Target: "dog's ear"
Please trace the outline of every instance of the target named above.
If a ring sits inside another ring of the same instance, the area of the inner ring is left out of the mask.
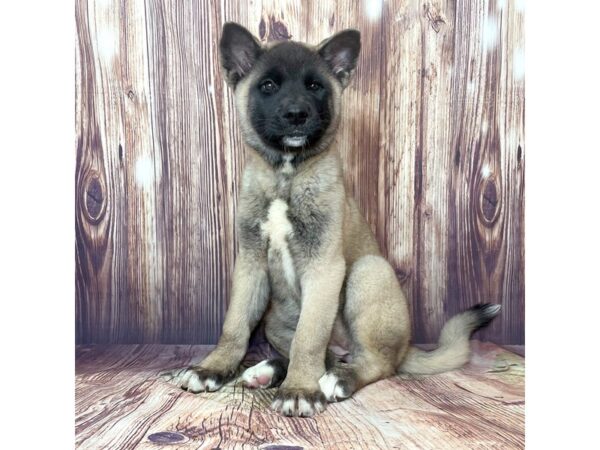
[[[360,51],[361,46],[360,39],[360,31],[352,29],[347,29],[336,34],[320,43],[317,48],[319,55],[324,59],[335,76],[339,80],[343,87],[346,87],[355,68]]]
[[[249,72],[260,55],[262,50],[259,42],[249,31],[240,25],[232,22],[224,23],[222,34],[220,41],[220,61],[227,81],[230,86],[235,87],[239,81]]]

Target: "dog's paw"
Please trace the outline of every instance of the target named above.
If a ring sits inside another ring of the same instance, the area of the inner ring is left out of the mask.
[[[199,367],[190,367],[182,369],[177,369],[165,372],[161,374],[162,378],[186,391],[193,393],[208,392],[213,392],[221,388],[223,385],[234,377],[234,373],[228,373],[215,371]]]
[[[332,371],[327,371],[319,380],[320,388],[328,402],[336,402],[348,398],[351,394],[347,381],[342,378]]]
[[[283,361],[276,359],[265,360],[245,370],[240,378],[245,386],[252,389],[266,389],[279,385],[286,375],[286,368]]]
[[[321,391],[314,392],[297,389],[292,389],[280,388],[276,394],[270,407],[277,412],[286,416],[310,417],[325,410],[326,406],[326,399]]]

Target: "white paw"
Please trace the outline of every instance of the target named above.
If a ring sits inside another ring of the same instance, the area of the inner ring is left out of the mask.
[[[274,367],[270,365],[268,360],[265,360],[245,370],[242,375],[241,378],[245,386],[251,388],[260,388],[264,389],[269,387],[273,378],[275,371]]]
[[[190,392],[194,393],[201,392],[205,390],[205,382],[199,378],[198,374],[193,371],[189,370],[186,372],[191,375],[187,375],[181,385],[182,389],[186,389]]]
[[[319,380],[320,389],[326,398],[329,402],[335,402],[343,399],[348,397],[343,388],[339,382],[339,378],[334,374],[330,372],[326,372]]]
[[[283,401],[282,408],[281,408],[284,415],[289,416],[290,416],[294,415],[295,409],[295,400],[293,399],[288,399]]]
[[[286,416],[311,417],[325,410],[325,404],[319,393],[319,395],[311,394],[306,395],[301,393],[296,392],[282,393],[281,391],[277,393],[275,398],[271,405],[272,409]]]
[[[198,371],[190,368],[183,368],[166,372],[161,374],[161,377],[167,381],[189,392],[196,393],[207,391],[208,392],[215,391],[221,387],[222,383],[219,383],[215,378],[205,375],[201,376]]]
[[[311,405],[311,403],[301,397],[298,401],[298,416],[303,417],[311,417],[316,413],[324,411],[324,407],[322,403],[318,401]]]

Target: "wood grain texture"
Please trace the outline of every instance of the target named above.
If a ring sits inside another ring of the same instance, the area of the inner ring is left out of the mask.
[[[77,348],[76,377],[76,444],[78,449],[146,449],[161,448],[159,444],[171,444],[162,448],[193,449],[291,449],[430,449],[435,448],[484,449],[524,449],[524,358],[491,344],[476,342],[471,363],[462,370],[431,377],[403,379],[396,377],[380,381],[361,390],[349,400],[328,406],[325,412],[313,418],[288,418],[277,415],[268,408],[275,390],[248,390],[233,381],[217,393],[195,395],[182,391],[156,376],[163,368],[182,367],[201,358],[210,350],[211,346],[157,345],[82,346]],[[253,348],[246,362],[248,366],[268,356],[270,351],[264,345]]]
[[[514,1],[418,0],[388,0],[384,2],[253,1],[81,0],[76,1],[76,113],[77,151],[76,186],[76,335],[78,343],[216,343],[227,307],[237,246],[235,223],[238,189],[245,156],[230,91],[219,74],[217,45],[224,21],[239,21],[263,41],[291,39],[316,43],[340,29],[352,27],[361,30],[363,47],[355,78],[344,94],[344,119],[337,139],[342,153],[347,189],[356,199],[409,297],[415,342],[434,342],[445,319],[476,302],[503,303],[502,315],[478,337],[504,344],[524,344],[524,142],[523,12]]]

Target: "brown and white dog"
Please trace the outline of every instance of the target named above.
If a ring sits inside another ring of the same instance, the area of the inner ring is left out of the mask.
[[[365,385],[400,372],[415,374],[432,374],[458,368],[469,360],[469,335],[496,317],[500,305],[478,305],[450,319],[444,327],[436,351],[425,352],[409,346],[411,332],[407,302],[392,267],[381,255],[377,242],[353,200],[345,192],[339,152],[333,140],[340,121],[342,94],[355,68],[360,49],[360,32],[346,29],[314,47],[291,41],[264,46],[244,28],[234,23],[226,23],[220,40],[221,62],[227,82],[235,91],[236,105],[244,138],[250,150],[240,193],[237,223],[240,239],[240,250],[235,264],[231,302],[217,347],[199,365],[170,372],[170,380],[189,392],[215,391],[236,376],[252,331],[262,318],[267,339],[283,358],[264,361],[244,372],[241,378],[247,386],[262,388],[279,387],[271,408],[288,416],[311,416],[325,409],[326,403],[343,400]],[[352,358],[350,363],[339,362],[327,347],[333,338],[346,344]]]

